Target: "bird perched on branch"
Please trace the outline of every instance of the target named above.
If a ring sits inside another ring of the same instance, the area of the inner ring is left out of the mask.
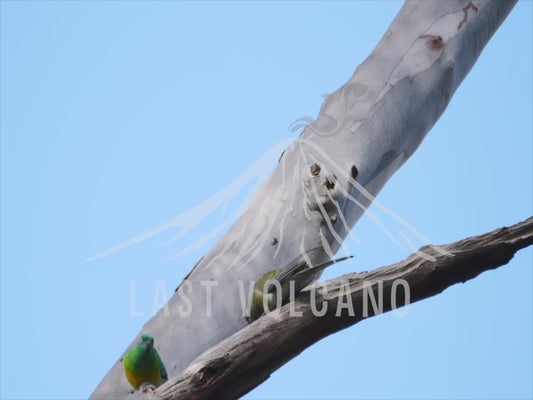
[[[270,311],[276,308],[278,300],[278,291],[274,283],[270,284],[266,293],[264,290],[267,283],[272,280],[279,282],[281,289],[281,306],[289,302],[291,287],[290,281],[294,282],[294,296],[312,282],[316,275],[329,266],[353,257],[354,256],[348,256],[325,262],[314,267],[310,267],[306,262],[299,263],[285,268],[275,270],[268,272],[255,283],[252,296],[250,308],[250,316],[246,317],[247,321],[251,323],[265,313],[264,302],[266,302]],[[266,296],[265,300],[263,296]]]
[[[127,379],[135,389],[139,389],[140,386],[143,391],[151,385],[157,387],[168,379],[167,372],[165,367],[157,351],[154,347],[154,337],[148,334],[144,334],[137,345],[126,356],[124,360],[124,365]]]

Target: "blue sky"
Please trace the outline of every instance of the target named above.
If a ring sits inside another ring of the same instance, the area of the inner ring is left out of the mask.
[[[215,240],[172,261],[166,261],[227,220],[247,192],[239,193],[225,212],[218,210],[183,238],[161,247],[178,232],[169,229],[124,250],[90,262],[85,260],[157,227],[219,193],[281,141],[298,137],[289,127],[296,119],[316,116],[324,96],[340,87],[373,49],[400,8],[401,2],[190,3],[186,2],[1,2],[1,344],[0,397],[4,399],[33,398],[86,398],[151,316],[161,284],[168,296]],[[389,314],[373,318],[325,339],[277,371],[266,383],[248,395],[247,399],[302,398],[531,398],[533,369],[532,332],[532,251],[528,248],[503,267],[410,307],[406,317]],[[443,115],[413,157],[392,178],[377,198],[436,244],[444,244],[526,219],[533,213],[532,70],[532,1],[522,1],[517,5],[487,47]],[[360,243],[346,242],[355,257],[355,271],[367,270],[401,260],[412,250],[398,247],[366,216],[352,230]],[[253,170],[259,177],[274,169],[277,158],[268,158]],[[322,278],[329,279],[352,271],[346,264],[330,268]],[[393,232],[402,227],[376,207],[372,208]],[[143,316],[131,316],[131,281],[135,282],[135,309]]]

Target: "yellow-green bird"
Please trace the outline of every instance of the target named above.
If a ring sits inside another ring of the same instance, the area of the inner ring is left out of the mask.
[[[276,287],[273,283],[268,287],[268,291],[264,293],[265,284],[270,280],[276,280],[280,283],[281,291],[281,305],[286,304],[290,298],[290,282],[294,280],[294,296],[298,293],[314,280],[314,279],[322,270],[331,265],[353,257],[354,256],[347,256],[326,262],[314,267],[310,267],[306,262],[295,264],[285,268],[278,269],[268,272],[255,283],[252,296],[250,308],[250,316],[246,317],[247,321],[251,323],[265,313],[263,296],[265,295],[269,310],[275,310],[277,303],[277,293]]]
[[[127,379],[136,390],[143,384],[151,384],[157,387],[168,379],[167,372],[165,367],[157,351],[154,347],[154,337],[148,334],[144,334],[137,345],[126,356],[124,360],[124,365]]]

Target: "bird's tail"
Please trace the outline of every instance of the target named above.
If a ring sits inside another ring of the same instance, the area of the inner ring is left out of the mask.
[[[354,257],[350,255],[322,263],[316,266],[304,269],[296,273],[297,279],[295,275],[294,279],[296,283],[296,291],[298,292],[308,285],[313,281],[318,278],[318,276],[322,271],[324,269],[332,265],[337,263]]]

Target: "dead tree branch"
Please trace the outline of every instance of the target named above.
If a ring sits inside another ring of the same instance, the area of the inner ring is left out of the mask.
[[[349,274],[336,279],[321,283],[320,287],[300,294],[294,304],[287,304],[280,309],[266,315],[203,353],[179,376],[166,383],[155,391],[155,398],[170,400],[222,398],[239,398],[269,378],[270,374],[311,345],[329,335],[353,325],[367,317],[380,313],[378,300],[378,311],[371,304],[371,292],[377,300],[382,289],[381,312],[386,312],[410,302],[415,302],[438,294],[456,283],[463,283],[488,270],[497,268],[508,263],[517,251],[533,244],[533,217],[508,228],[501,228],[485,234],[465,239],[439,248],[426,246],[401,262],[369,272]],[[314,295],[316,308],[328,307],[325,315],[317,317],[310,298]],[[354,314],[349,312],[348,301],[353,305]],[[408,297],[403,282],[407,283]],[[299,312],[302,316],[290,316]],[[140,393],[139,398],[148,398]]]

